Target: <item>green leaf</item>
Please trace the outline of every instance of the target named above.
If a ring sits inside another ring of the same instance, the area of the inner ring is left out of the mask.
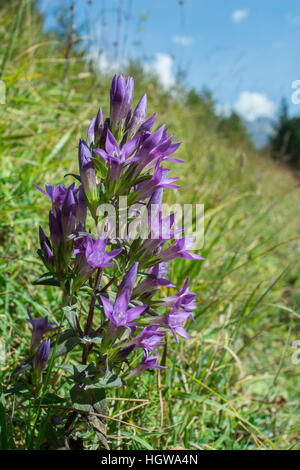
[[[76,307],[74,310],[74,306],[68,307],[69,306],[65,307],[64,306],[63,310],[67,320],[73,331],[77,333],[77,314]]]
[[[101,178],[105,180],[107,176],[108,172],[108,170],[104,163],[100,160],[98,158],[92,157],[92,159],[94,166],[95,169],[98,173]]]
[[[88,389],[81,386],[76,383],[72,389],[71,389],[70,393],[72,401],[77,409],[88,411],[93,411],[93,406],[97,406],[103,409],[104,404],[101,405],[100,401],[105,400],[105,389],[95,388]]]
[[[63,365],[59,367],[71,374],[70,379],[74,380],[76,383],[83,384],[90,384],[94,380],[95,376],[99,375],[100,371],[95,366],[92,362],[91,364],[87,365],[89,366],[80,364],[78,365]]]
[[[95,383],[94,382],[93,387],[100,389],[101,388],[105,389],[108,388],[119,387],[123,385],[124,385],[124,383],[121,378],[117,376],[114,374],[110,374],[110,376],[108,377],[104,377],[99,380]]]
[[[27,359],[20,364],[12,373],[11,376],[12,378],[18,375],[26,374],[25,373],[26,371],[31,369],[32,367],[33,361],[33,357]],[[14,393],[16,392],[11,392]]]
[[[80,343],[80,338],[74,335],[74,331],[70,329],[63,331],[59,336],[56,353],[56,357],[67,354],[69,352],[76,346]]]
[[[80,338],[80,342],[83,344],[95,344],[100,345],[102,342],[103,338],[99,336],[94,338],[89,337],[85,336],[86,337]]]
[[[58,287],[60,286],[59,280],[58,282],[54,277],[46,278],[40,277],[42,278],[36,279],[38,280],[33,281],[33,285],[48,285]]]
[[[66,398],[61,397],[56,395],[52,393],[46,393],[43,397],[40,404],[44,405],[60,403],[66,403]]]

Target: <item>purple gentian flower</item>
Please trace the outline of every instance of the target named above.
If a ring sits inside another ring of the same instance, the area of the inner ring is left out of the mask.
[[[105,252],[107,244],[107,239],[99,238],[95,242],[89,234],[85,237],[79,237],[75,238],[74,253],[76,255],[75,268],[78,273],[80,280],[84,281],[89,278],[96,268],[104,268],[114,266],[110,261],[120,253],[123,249],[115,249],[108,252]]]
[[[77,208],[76,215],[77,223],[82,224],[80,225],[85,226],[87,214],[87,210],[86,199],[81,186],[74,191],[76,194],[76,202]]]
[[[94,242],[88,234],[87,238],[87,242],[85,252],[86,259],[89,265],[94,269],[102,267],[103,268],[114,266],[114,263],[110,263],[111,260],[119,254],[120,254],[122,250],[121,248],[112,250],[106,253],[105,252],[106,247],[107,243],[107,239],[100,238]]]
[[[77,203],[75,198],[74,191],[69,188],[67,191],[62,207],[61,214],[61,221],[62,233],[65,241],[69,240],[69,237],[74,231],[76,223],[76,219]]]
[[[156,120],[157,114],[158,113],[155,113],[147,120],[142,124],[140,128],[139,128],[137,133],[139,134],[143,132],[150,132],[152,129]]]
[[[158,163],[152,176],[152,178],[144,182],[139,185],[136,191],[136,195],[135,200],[138,201],[143,200],[151,195],[155,190],[162,188],[177,188],[181,187],[173,183],[180,179],[178,177],[172,178],[168,178],[167,175],[170,170],[159,166],[159,163]]]
[[[149,325],[142,330],[139,334],[128,343],[128,346],[135,344],[135,349],[142,348],[148,350],[153,353],[157,353],[156,352],[155,348],[167,343],[161,341],[165,336],[166,330],[159,330],[159,326],[155,325]]]
[[[189,284],[189,276],[185,282],[181,290],[179,290],[177,294],[164,298],[160,301],[167,307],[178,309],[181,308],[188,312],[192,312],[196,307],[195,299],[196,295],[189,290],[188,282]],[[192,315],[189,316],[193,319]]]
[[[108,164],[109,169],[108,176],[108,180],[114,182],[118,179],[120,175],[125,162],[132,154],[135,150],[137,146],[139,138],[137,137],[129,141],[120,148],[113,134],[108,129],[106,138],[105,151],[101,149],[94,149],[94,153],[95,153],[102,157]]]
[[[92,120],[89,127],[87,137],[87,143],[89,147],[99,142],[101,138],[104,128],[104,123],[102,110],[100,107],[97,114],[97,117],[92,119]]]
[[[50,237],[55,250],[56,251],[57,251],[60,245],[62,238],[62,232],[61,215],[61,211],[58,209],[49,212],[49,219]]]
[[[35,319],[32,318],[29,307],[27,307],[28,318],[27,321],[31,324],[33,328],[31,341],[31,345],[33,352],[37,349],[44,334],[48,329],[54,329],[50,327],[56,324],[48,322],[48,316]]]
[[[41,249],[41,253],[44,261],[49,270],[53,269],[55,265],[55,256],[52,251],[51,246],[50,240],[48,238],[41,227],[39,227],[39,237]]]
[[[110,92],[110,124],[113,130],[117,130],[121,129],[124,120],[127,116],[130,110],[131,105],[133,96],[134,82],[133,78],[129,77],[126,81],[123,73],[118,77],[115,75],[112,81]]]
[[[148,269],[148,276],[139,284],[137,286],[134,290],[134,296],[140,296],[151,291],[155,287],[161,286],[170,287],[176,287],[169,280],[165,278],[167,271],[166,266],[167,268],[167,263],[160,263]]]
[[[177,343],[179,341],[176,335],[179,335],[187,339],[190,339],[190,337],[184,328],[183,325],[187,318],[193,318],[190,311],[179,310],[173,309],[169,314],[161,316],[155,317],[150,321],[154,324],[162,327],[166,327],[170,329]]]
[[[34,185],[41,193],[46,195],[51,199],[52,203],[52,210],[57,209],[61,210],[64,201],[68,190],[73,190],[75,185],[74,183],[68,188],[66,188],[62,185],[52,186],[48,183],[45,184],[46,191],[34,184]]]
[[[145,123],[147,115],[147,96],[148,95],[144,94],[137,105],[134,112],[131,120],[127,128],[128,133],[126,138],[130,139],[139,131],[140,127]]]
[[[130,371],[130,377],[136,377],[138,376],[146,370],[149,369],[165,369],[168,367],[164,366],[157,365],[158,360],[158,356],[149,356],[147,351],[144,351],[143,359],[141,363],[136,367]]]
[[[160,252],[162,247],[166,241],[172,239],[177,233],[182,231],[182,229],[172,229],[175,221],[176,213],[170,215],[163,218],[160,210],[156,213],[159,206],[152,204],[151,207],[151,214],[148,218],[148,222],[150,229],[148,238],[144,241],[141,248],[141,252],[143,261],[150,256],[156,255]]]
[[[42,371],[45,367],[47,363],[49,358],[50,348],[50,340],[44,340],[40,346],[39,347],[35,355],[33,363],[34,369],[37,374],[37,375],[41,375]]]
[[[46,191],[36,185],[34,185],[39,191],[46,195],[51,199],[52,203],[52,213],[56,214],[63,210],[62,209],[66,198],[68,195],[69,199],[73,195],[75,199],[77,220],[85,226],[86,212],[86,203],[84,195],[82,189],[82,185],[76,188],[74,183],[67,188],[62,185],[52,186],[47,183],[45,185]]]
[[[132,326],[132,322],[147,308],[147,305],[138,306],[128,309],[129,301],[129,296],[128,291],[124,291],[121,295],[117,297],[114,305],[112,305],[108,299],[104,296],[100,296],[105,313],[107,317],[114,326],[118,328],[128,326]]]
[[[140,173],[143,170],[147,171],[155,166],[165,160],[182,163],[183,161],[169,156],[177,150],[181,143],[180,142],[172,143],[173,137],[168,137],[168,129],[163,125],[152,134],[149,132],[143,132],[140,141],[139,149],[132,160],[135,162],[136,170],[136,174]]]
[[[191,260],[202,260],[206,259],[194,253],[190,253],[189,250],[192,250],[194,245],[193,242],[193,237],[184,237],[180,239],[176,239],[173,245],[165,250],[159,253],[158,258],[163,262],[172,260],[176,258],[183,258]]]
[[[122,294],[124,291],[128,291],[129,298],[131,297],[136,279],[138,267],[139,262],[134,262],[133,264],[124,277],[119,286],[118,291],[118,296]]]
[[[96,174],[92,160],[92,156],[88,146],[85,141],[81,139],[79,143],[79,151],[78,155],[79,163],[80,176],[84,192],[88,200],[92,203],[96,202],[98,193],[97,188],[97,181]]]

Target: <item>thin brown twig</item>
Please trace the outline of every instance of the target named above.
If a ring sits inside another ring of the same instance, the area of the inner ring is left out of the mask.
[[[126,410],[123,410],[116,415],[114,415],[114,419],[115,418],[121,415],[126,414],[135,410],[144,406],[148,406],[150,403],[150,401],[147,401],[147,402],[140,404]]]
[[[148,429],[139,426],[119,419],[102,414],[90,411],[84,410],[79,410],[79,409],[62,406],[56,405],[50,404],[52,405],[41,405],[40,404],[40,408],[51,408],[60,409],[64,410],[77,412],[79,414],[91,415],[110,420],[120,423],[124,424],[127,426],[133,427],[139,429],[143,431],[148,431]],[[35,408],[39,406],[39,405],[28,405],[24,406],[17,407],[20,408],[26,409]]]
[[[91,301],[89,310],[87,320],[85,327],[84,332],[85,335],[89,335],[91,331],[93,320],[94,312],[96,301],[96,293],[99,287],[101,281],[103,270],[103,268],[99,268],[97,272],[93,295]],[[90,349],[90,345],[86,344],[83,349],[82,358],[82,363],[85,364],[87,363],[88,356]]]
[[[122,401],[139,402],[149,402],[149,400],[147,399],[137,399],[123,398],[107,397],[106,396],[106,400],[117,401]]]
[[[90,306],[87,320],[84,332],[85,335],[88,335],[90,332],[92,324],[96,300],[96,291],[98,290],[101,280],[103,269],[104,268],[99,268],[97,272],[97,274],[94,289],[94,293],[92,297]]]

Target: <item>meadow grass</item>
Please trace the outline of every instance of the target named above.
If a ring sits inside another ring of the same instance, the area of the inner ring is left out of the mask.
[[[265,156],[255,151],[246,139],[229,139],[219,131],[218,122],[205,98],[195,103],[188,102],[186,91],[181,90],[175,95],[162,91],[156,79],[143,74],[139,66],[131,64],[128,72],[135,76],[135,100],[146,90],[151,113],[157,110],[159,123],[165,123],[183,144],[179,152],[186,164],[172,166],[172,174],[181,176],[181,186],[172,202],[205,204],[205,242],[201,253],[207,260],[196,263],[182,262],[172,265],[172,279],[180,288],[188,274],[197,297],[196,322],[186,325],[192,340],[178,344],[170,337],[161,362],[168,365],[167,371],[149,372],[110,395],[110,415],[129,424],[108,421],[111,448],[134,449],[216,449],[295,448],[300,440],[299,417],[299,365],[292,363],[293,341],[299,338],[299,218],[299,189],[296,178],[285,168],[277,166]],[[60,183],[69,182],[63,175],[77,168],[77,139],[84,137],[89,123],[100,105],[108,112],[107,93],[111,77],[95,72],[78,51],[68,58],[55,35],[44,35],[41,18],[26,0],[2,8],[0,19],[0,50],[1,74],[6,86],[6,104],[0,107],[1,140],[0,145],[1,170],[0,183],[0,301],[1,381],[3,389],[7,387],[11,370],[25,357],[31,329],[26,321],[26,306],[30,306],[34,314],[57,316],[61,308],[61,299],[54,287],[35,287],[32,282],[43,273],[43,268],[35,252],[38,245],[38,225],[46,226],[48,209],[43,196],[34,189],[33,183],[43,186],[45,181]],[[16,446],[23,446],[30,431],[28,422],[35,410],[29,410],[25,422],[14,408],[15,403],[2,395],[0,403],[1,446],[9,446],[12,422]],[[97,448],[97,439],[91,433],[90,448]]]

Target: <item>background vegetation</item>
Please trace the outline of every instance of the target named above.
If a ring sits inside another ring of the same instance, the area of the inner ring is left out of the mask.
[[[282,102],[279,119],[275,126],[274,133],[270,140],[270,145],[272,156],[275,160],[288,164],[296,171],[299,177],[300,159],[300,117],[289,117],[288,114],[287,104],[284,99]]]
[[[135,77],[135,101],[146,89],[150,113],[158,111],[160,123],[166,123],[177,139],[184,141],[179,154],[187,163],[172,167],[172,174],[180,174],[182,187],[177,193],[177,202],[205,204],[205,244],[201,253],[207,261],[200,263],[181,262],[173,266],[172,277],[180,288],[188,274],[198,299],[195,322],[186,326],[193,339],[178,345],[170,337],[164,356],[168,371],[149,371],[112,397],[110,415],[129,424],[108,421],[111,448],[136,449],[213,449],[296,448],[300,439],[299,418],[299,365],[292,363],[293,341],[299,339],[299,214],[299,188],[297,180],[287,169],[254,150],[238,117],[222,120],[215,116],[212,97],[206,92],[201,94],[178,87],[176,94],[163,92],[155,78],[145,74],[141,65],[132,63],[125,72]],[[54,287],[38,288],[31,283],[42,273],[42,266],[35,252],[38,245],[38,224],[45,225],[47,210],[44,197],[34,189],[33,183],[43,186],[45,181],[60,183],[66,182],[63,176],[71,166],[77,167],[77,139],[84,137],[89,123],[100,105],[108,112],[108,91],[111,78],[96,72],[80,51],[71,49],[55,35],[44,34],[42,19],[31,1],[3,2],[0,17],[0,49],[1,77],[6,85],[6,104],[0,107],[0,154],[1,164],[0,187],[0,342],[1,381],[3,390],[8,386],[10,372],[26,354],[30,338],[30,327],[26,320],[26,306],[30,306],[33,315],[58,314],[61,304]],[[13,424],[16,447],[25,447],[27,422],[21,419],[17,403],[13,403],[2,394],[1,403],[8,410],[6,434]],[[90,447],[95,449],[97,442],[91,433]],[[34,414],[34,410],[28,410],[28,419]],[[2,446],[4,433],[2,414]]]

